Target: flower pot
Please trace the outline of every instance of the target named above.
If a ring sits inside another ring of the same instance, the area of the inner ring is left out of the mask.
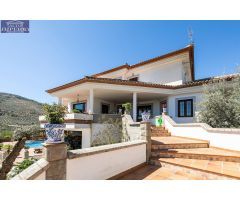
[[[149,122],[150,116],[150,114],[148,113],[143,113],[142,116],[142,121],[145,122]]]
[[[64,142],[64,128],[67,126],[64,124],[45,124],[44,126],[47,137],[47,139],[46,143],[59,143]]]

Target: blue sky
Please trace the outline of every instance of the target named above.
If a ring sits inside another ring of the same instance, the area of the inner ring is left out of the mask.
[[[196,79],[225,74],[234,73],[238,64],[240,64],[240,21],[30,21],[30,33],[0,33],[0,92],[7,92],[16,94],[42,102],[52,102],[56,100],[46,93],[45,90],[72,81],[79,79],[86,75],[89,75],[127,63],[132,64],[182,48],[188,45],[188,37],[187,30],[191,27],[193,31],[193,35],[195,46],[195,75]]]

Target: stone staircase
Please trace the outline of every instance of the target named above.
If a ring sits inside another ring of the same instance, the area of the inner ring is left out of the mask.
[[[151,136],[154,137],[168,136],[172,136],[171,135],[164,127],[161,127],[151,126]]]
[[[151,129],[152,136],[151,138],[152,142],[151,147],[151,155],[150,164],[154,165],[159,166],[163,168],[171,169],[173,172],[181,170],[185,173],[191,174],[192,177],[196,176],[198,177],[202,177],[203,180],[208,179],[240,179],[240,152],[217,148],[215,147],[211,147],[208,141],[201,140],[190,138],[181,137],[173,136],[166,130],[162,127],[156,127],[152,126]]]

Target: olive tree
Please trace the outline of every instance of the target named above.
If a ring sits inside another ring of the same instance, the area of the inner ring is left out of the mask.
[[[211,84],[205,85],[203,101],[199,104],[200,110],[198,117],[198,121],[206,123],[213,127],[218,128],[240,128],[240,77],[238,76],[231,81],[227,81],[223,79],[217,82],[213,81]]]
[[[35,138],[33,137],[41,133],[41,129],[40,129],[39,125],[28,125],[26,126],[21,126],[16,128],[13,135],[14,140],[18,140],[22,138],[30,139]]]

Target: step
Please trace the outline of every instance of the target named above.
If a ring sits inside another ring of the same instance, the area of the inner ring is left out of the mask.
[[[165,128],[161,127],[156,127],[152,128],[151,126],[151,131],[167,131]]]
[[[150,161],[152,165],[160,166],[164,168],[168,168],[172,170],[180,168],[183,172],[187,172],[192,174],[201,175],[202,175],[202,179],[236,179],[240,180],[240,163],[233,162],[215,161],[202,160],[194,159],[172,158],[161,158],[159,159],[153,159]]]
[[[167,131],[151,131],[152,135],[154,133],[159,134],[157,133],[164,134],[171,134]]]
[[[168,137],[172,135],[169,133],[151,133],[151,137],[162,137],[167,136]]]
[[[151,133],[170,133],[167,131],[158,131],[154,130],[156,131],[151,131]]]
[[[209,146],[209,142],[204,140],[200,140],[187,138],[174,136],[168,136],[166,137],[151,137],[152,141],[152,149],[154,150],[173,149],[178,149],[195,148],[208,148]]]
[[[240,152],[239,152],[224,150],[217,148],[212,147],[208,148],[202,148],[186,149],[182,149],[162,150],[154,150],[151,152],[151,156],[153,157],[164,158],[178,158],[191,159],[208,160],[223,161],[236,162],[240,162]]]
[[[181,143],[179,144],[152,144],[151,147],[152,150],[159,150],[176,149],[184,149],[201,148],[209,148],[209,144],[207,143]]]

